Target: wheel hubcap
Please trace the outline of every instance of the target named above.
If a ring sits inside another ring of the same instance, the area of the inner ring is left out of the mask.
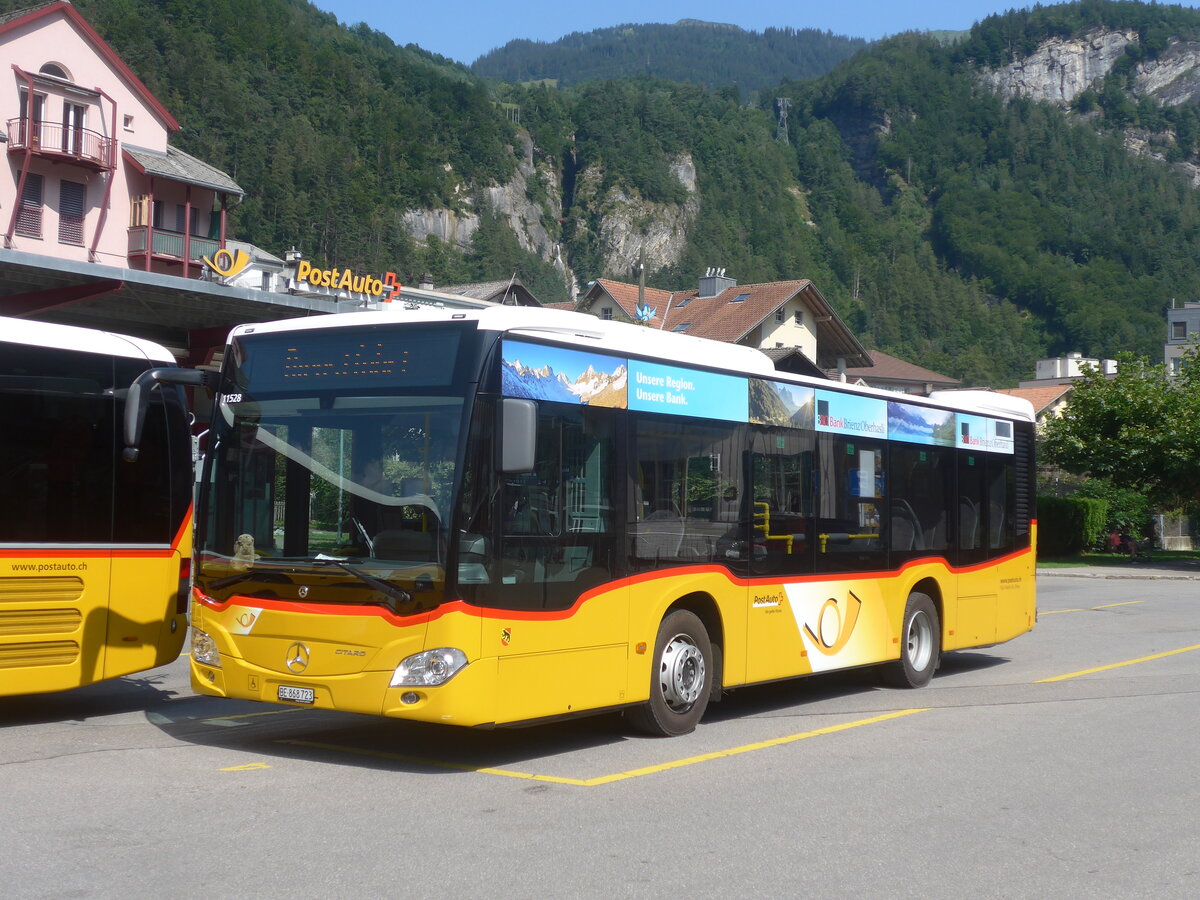
[[[932,624],[928,616],[922,611],[917,611],[910,620],[907,632],[907,655],[911,665],[917,671],[924,671],[930,663],[933,650],[933,639]]]
[[[680,634],[671,639],[664,649],[661,660],[659,678],[661,691],[669,707],[676,712],[686,711],[700,696],[706,682],[706,672],[703,654],[687,635]]]

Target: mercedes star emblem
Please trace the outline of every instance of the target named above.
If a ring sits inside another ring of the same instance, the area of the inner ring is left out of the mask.
[[[285,663],[288,670],[294,673],[300,673],[306,670],[310,660],[310,650],[304,643],[296,642],[289,646],[285,655]]]

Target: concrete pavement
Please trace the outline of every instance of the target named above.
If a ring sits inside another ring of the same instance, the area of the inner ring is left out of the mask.
[[[1039,578],[1046,577],[1086,578],[1101,579],[1159,579],[1193,581],[1200,581],[1200,560],[1151,560],[1146,561],[1126,562],[1109,565],[1098,565],[1060,568],[1037,568],[1036,573]]]

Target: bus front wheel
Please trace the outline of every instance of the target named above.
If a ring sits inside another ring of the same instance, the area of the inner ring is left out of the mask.
[[[902,626],[900,659],[884,667],[883,675],[886,682],[897,687],[923,687],[929,683],[939,663],[940,647],[940,625],[936,608],[932,598],[922,592],[913,592],[908,596]]]
[[[656,639],[650,683],[650,698],[645,704],[626,710],[627,719],[635,729],[654,736],[679,736],[693,731],[704,712],[711,692],[714,661],[711,642],[703,624],[695,614],[687,610],[677,610],[664,617]]]

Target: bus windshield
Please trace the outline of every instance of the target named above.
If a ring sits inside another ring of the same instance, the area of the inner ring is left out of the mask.
[[[337,335],[338,346],[305,352],[291,338],[281,366],[269,361],[281,336],[263,336],[245,357],[256,365],[238,365],[238,344],[212,421],[216,438],[207,472],[207,523],[201,549],[197,583],[210,595],[276,596],[318,603],[379,603],[399,611],[426,607],[443,591],[449,528],[466,395],[452,392],[458,333],[445,330],[403,340],[421,351],[406,353],[406,346],[383,346],[384,339]],[[340,360],[348,354],[369,360],[361,372]],[[297,574],[309,590],[297,595],[280,585],[298,583]],[[320,373],[314,378],[296,363],[301,359]],[[372,370],[374,356],[388,360]],[[302,374],[286,374],[290,366]]]

